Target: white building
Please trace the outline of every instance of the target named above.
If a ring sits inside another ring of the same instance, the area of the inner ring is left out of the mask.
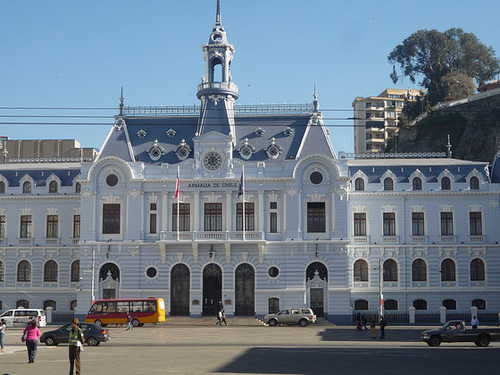
[[[55,302],[57,311],[70,311],[77,299],[76,316],[85,315],[92,299],[158,296],[165,299],[168,314],[191,316],[213,315],[221,303],[230,316],[258,316],[289,306],[312,306],[317,314],[337,323],[351,322],[354,312],[377,313],[381,293],[384,297],[386,312],[405,315],[411,307],[422,313],[437,314],[441,305],[460,315],[476,305],[484,315],[500,310],[500,237],[498,233],[500,162],[491,165],[445,158],[433,158],[352,160],[345,154],[336,156],[323,123],[316,92],[311,106],[235,106],[239,91],[230,74],[234,48],[227,40],[218,3],[215,25],[203,49],[206,68],[204,81],[198,86],[199,107],[124,107],[123,102],[97,159],[49,173],[50,165],[42,163],[14,176],[8,165],[0,166],[0,176],[6,187],[0,186],[0,218],[6,235],[0,245],[2,309],[11,308],[21,299],[35,308],[50,300]],[[44,282],[44,267],[52,259],[58,266],[57,282]],[[22,193],[22,182],[42,173],[44,178],[31,193]],[[58,216],[58,232],[56,244],[48,234],[49,216]],[[27,238],[22,230],[25,215],[31,215],[34,229]],[[50,193],[51,179],[61,178],[61,191]],[[18,281],[28,270],[19,265],[30,263],[30,282]],[[74,231],[77,214],[82,226],[78,238]]]

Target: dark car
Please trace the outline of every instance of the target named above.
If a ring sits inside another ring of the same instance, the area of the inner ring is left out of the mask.
[[[103,342],[107,342],[110,338],[109,334],[107,330],[102,328],[95,324],[89,323],[80,323],[79,325],[83,332],[84,333],[85,341],[89,346],[96,346]],[[71,324],[67,324],[55,330],[44,332],[40,338],[40,342],[45,343],[46,346],[51,346],[69,342],[69,333],[71,329]]]

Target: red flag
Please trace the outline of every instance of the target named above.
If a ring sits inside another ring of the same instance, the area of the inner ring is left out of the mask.
[[[175,199],[177,199],[179,194],[180,183],[179,172],[177,172],[176,191],[175,189]]]

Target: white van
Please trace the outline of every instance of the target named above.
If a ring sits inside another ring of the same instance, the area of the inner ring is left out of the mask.
[[[6,311],[0,315],[0,319],[5,319],[7,327],[25,327],[29,321],[35,319],[37,322],[39,327],[44,327],[47,323],[45,311],[41,309],[33,309],[19,308],[17,309],[12,309]]]

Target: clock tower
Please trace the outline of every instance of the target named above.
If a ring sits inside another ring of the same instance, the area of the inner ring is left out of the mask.
[[[234,116],[234,103],[239,98],[238,87],[232,82],[231,71],[231,62],[235,51],[233,45],[229,44],[223,27],[221,21],[220,0],[217,3],[216,21],[209,38],[208,43],[202,46],[206,68],[205,76],[202,78],[202,82],[198,87],[197,96],[201,101],[201,107],[197,131],[198,135],[202,135],[212,131],[231,137],[233,148],[236,144],[236,136]]]

